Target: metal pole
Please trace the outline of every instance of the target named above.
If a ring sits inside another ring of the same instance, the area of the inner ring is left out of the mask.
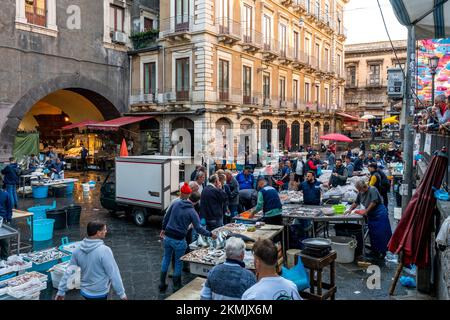
[[[414,99],[412,93],[414,83],[413,78],[415,75],[415,51],[416,47],[415,38],[415,26],[409,26],[408,29],[407,58],[407,69],[405,91],[403,102],[402,122],[401,122],[404,127],[404,144],[403,148],[404,154],[404,173],[403,180],[402,209],[404,210],[407,206],[412,196],[413,172],[413,155],[414,137],[412,125],[412,122],[414,114]]]
[[[434,70],[431,71],[432,77],[432,90],[431,95],[432,93],[432,98],[431,105],[434,106],[435,94],[435,77],[436,71]]]

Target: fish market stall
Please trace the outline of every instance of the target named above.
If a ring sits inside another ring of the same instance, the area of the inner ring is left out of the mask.
[[[64,262],[69,260],[71,256],[69,253],[58,250],[56,247],[52,248],[34,252],[28,253],[22,255],[25,260],[32,262],[32,271],[47,272],[52,267],[59,263]]]
[[[40,292],[48,287],[47,286],[48,276],[39,272],[31,271],[17,276],[0,282],[0,300],[39,300]]]

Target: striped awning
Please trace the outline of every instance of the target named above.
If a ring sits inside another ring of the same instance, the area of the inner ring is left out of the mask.
[[[415,25],[415,34],[416,40],[427,39],[431,39],[446,38],[450,37],[450,4],[449,0],[390,0],[391,5],[398,20],[402,25],[407,26]]]

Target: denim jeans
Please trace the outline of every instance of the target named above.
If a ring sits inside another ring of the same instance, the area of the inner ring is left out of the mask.
[[[229,204],[228,207],[231,213],[230,217],[232,218],[238,214],[238,204]]]
[[[11,185],[7,184],[6,187],[6,189],[9,195],[11,202],[13,208],[17,208],[18,204],[18,199],[17,194],[16,185]]]
[[[173,254],[175,258],[175,263],[173,277],[177,277],[181,276],[182,266],[182,262],[180,259],[185,253],[187,246],[186,239],[178,240],[165,236],[164,241],[164,252],[161,271],[167,273]]]

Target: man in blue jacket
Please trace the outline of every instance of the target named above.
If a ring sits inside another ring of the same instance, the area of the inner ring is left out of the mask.
[[[3,223],[8,223],[11,221],[12,215],[12,203],[11,203],[9,195],[5,190],[1,189],[0,192],[0,215],[3,219]],[[0,239],[0,260],[5,260],[8,258],[9,254],[9,240],[7,239]]]
[[[258,211],[263,210],[263,221],[267,224],[278,225],[282,225],[282,206],[280,198],[278,193],[276,189],[268,185],[267,180],[261,176],[258,180],[258,186],[259,188],[257,204],[255,208],[252,211],[251,217],[253,217],[255,213],[260,212]]]
[[[236,176],[236,180],[238,181],[240,190],[250,189],[254,189],[254,177],[252,173],[250,172],[251,168],[249,167],[245,167],[243,171]]]
[[[3,175],[3,182],[6,187],[7,192],[9,193],[10,199],[12,203],[12,206],[17,209],[18,203],[17,190],[17,186],[19,183],[19,172],[20,170],[17,163],[16,164],[15,159],[16,158],[13,157],[9,158],[9,160],[10,164],[5,167],[1,172]]]
[[[320,205],[321,201],[321,190],[320,188],[321,182],[316,180],[315,176],[313,171],[309,171],[306,177],[306,181],[305,181],[299,185],[299,191],[303,191],[303,201],[305,205]]]
[[[200,224],[200,220],[194,206],[200,199],[200,193],[192,193],[188,200],[180,200],[174,203],[168,210],[164,217],[161,234],[161,238],[163,238],[164,248],[164,252],[161,269],[159,290],[163,292],[167,289],[166,280],[167,273],[173,254],[175,257],[175,264],[173,276],[173,290],[176,291],[181,288],[181,280],[182,262],[180,259],[185,253],[187,246],[186,237],[190,224],[192,224],[195,230],[200,234],[207,236],[216,237],[210,232],[203,228]]]

